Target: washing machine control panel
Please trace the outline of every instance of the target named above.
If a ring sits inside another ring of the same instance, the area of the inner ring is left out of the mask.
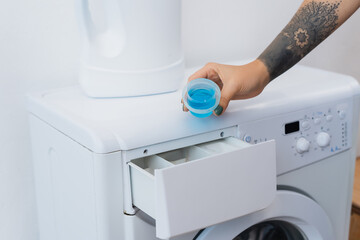
[[[343,100],[298,111],[274,117],[251,122],[251,123],[239,125],[239,137],[248,143],[255,144],[272,139],[276,139],[277,151],[277,168],[278,174],[284,173],[297,168],[336,154],[350,148],[352,143],[351,140],[352,104],[352,100]]]

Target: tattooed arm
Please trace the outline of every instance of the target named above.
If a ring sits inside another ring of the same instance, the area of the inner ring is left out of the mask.
[[[283,73],[302,59],[307,54],[325,39],[359,8],[360,2],[359,0],[341,0],[335,1],[331,0],[327,1],[311,1],[305,0],[295,15],[288,24],[259,57],[258,59],[264,63],[268,70],[270,81]]]
[[[286,71],[294,65],[326,38],[334,31],[360,7],[360,0],[305,0],[289,23],[282,31],[256,60],[245,65],[241,66],[236,66],[224,65],[216,63],[209,63],[190,77],[189,81],[198,78],[207,78],[212,80],[218,84],[221,89],[221,97],[219,106],[214,111],[215,115],[221,115],[226,109],[231,99],[232,100],[251,98],[260,94],[269,82]],[[187,111],[186,107],[182,108]]]

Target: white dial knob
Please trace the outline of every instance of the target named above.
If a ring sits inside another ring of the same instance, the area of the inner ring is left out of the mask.
[[[321,118],[315,118],[314,121],[315,124],[317,125],[321,123]]]
[[[346,112],[344,110],[340,110],[339,113],[340,119],[344,119],[346,116]]]
[[[296,147],[297,152],[301,154],[302,153],[309,151],[310,146],[310,142],[304,138],[301,138],[297,140]]]
[[[321,132],[317,135],[316,140],[317,144],[321,147],[325,147],[329,145],[331,139],[329,134],[325,132]]]

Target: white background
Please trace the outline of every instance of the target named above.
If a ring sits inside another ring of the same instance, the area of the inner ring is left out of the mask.
[[[0,240],[38,240],[36,215],[29,135],[25,102],[25,93],[31,90],[53,88],[77,83],[77,69],[79,61],[80,44],[73,4],[75,0],[2,0],[0,10],[0,157]],[[257,57],[288,22],[300,4],[301,0],[250,0],[183,0],[183,41],[187,66],[201,65],[210,61],[234,60]],[[321,45],[306,57],[301,63],[312,66],[348,74],[360,79],[360,10]]]

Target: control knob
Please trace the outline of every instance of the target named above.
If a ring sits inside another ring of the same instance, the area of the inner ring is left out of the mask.
[[[344,110],[340,110],[339,113],[339,115],[340,119],[344,119],[346,116],[346,112]]]
[[[310,146],[310,142],[304,138],[302,136],[301,138],[297,140],[296,144],[296,148],[297,152],[301,154],[302,153],[309,151]]]
[[[329,134],[325,132],[321,132],[317,135],[316,139],[316,143],[321,147],[325,147],[329,145],[330,143],[330,139],[331,139]]]

